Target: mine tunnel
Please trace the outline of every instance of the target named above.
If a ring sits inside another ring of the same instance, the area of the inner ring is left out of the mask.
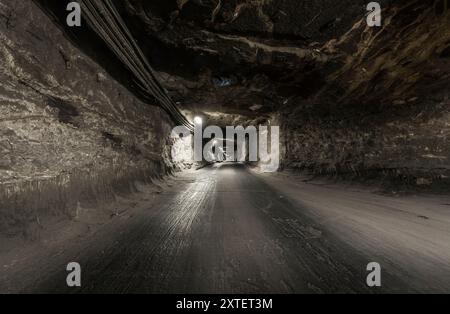
[[[0,293],[306,294],[317,293],[449,293],[450,285],[450,17],[447,1],[279,0],[120,0],[0,0]]]

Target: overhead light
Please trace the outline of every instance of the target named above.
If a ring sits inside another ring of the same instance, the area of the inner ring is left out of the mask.
[[[202,118],[197,116],[197,117],[194,118],[194,123],[197,124],[202,124],[203,121]]]

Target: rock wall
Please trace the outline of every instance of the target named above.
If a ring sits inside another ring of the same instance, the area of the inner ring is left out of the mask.
[[[305,99],[295,99],[289,112],[284,112],[284,126],[287,136],[286,166],[301,169],[307,169],[315,173],[386,176],[395,178],[413,185],[426,186],[447,181],[450,176],[450,61],[448,52],[450,48],[450,13],[428,2],[414,1],[400,4],[384,11],[383,28],[369,28],[364,20],[359,21],[341,38],[328,42],[322,49],[325,53],[346,56],[341,61],[335,60],[322,70],[327,75],[323,87],[317,94]]]
[[[117,193],[133,191],[135,180],[148,181],[153,177],[164,175],[174,167],[170,159],[170,133],[172,123],[164,112],[155,106],[143,103],[110,76],[100,67],[68,41],[61,30],[31,1],[0,0],[0,233],[12,235],[25,231],[28,225],[39,222],[51,215],[65,215],[72,218],[80,202],[111,200]]]
[[[352,117],[345,116],[338,112],[332,113],[307,112],[295,123],[289,122],[284,126],[286,137],[286,158],[285,163],[287,167],[307,170],[317,174],[336,175],[351,175],[359,177],[375,176],[392,177],[405,181],[409,184],[424,186],[447,180],[450,176],[450,122],[449,98],[442,100],[437,106],[433,106],[433,114],[428,110],[432,108],[404,108],[393,111],[386,111],[378,114],[356,115]]]

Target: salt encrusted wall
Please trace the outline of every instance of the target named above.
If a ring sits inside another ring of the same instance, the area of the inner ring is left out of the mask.
[[[293,168],[310,170],[315,173],[340,175],[348,174],[360,177],[375,176],[395,177],[400,182],[420,186],[428,186],[449,181],[450,171],[450,12],[426,2],[404,2],[383,11],[384,20],[382,28],[369,28],[362,18],[341,38],[328,42],[323,48],[326,53],[334,52],[346,57],[324,69],[330,68],[320,92],[305,99],[296,99],[291,111],[284,114],[283,122],[287,137],[286,165]]]
[[[430,186],[434,183],[447,183],[450,176],[450,124],[449,97],[431,107],[415,108],[404,107],[397,110],[364,116],[360,115],[346,116],[339,112],[335,112],[328,116],[315,112],[306,112],[294,122],[286,122],[285,128],[287,137],[286,156],[285,165],[289,168],[293,168],[310,171],[317,174],[336,175],[347,175],[364,178],[381,176],[400,180],[409,185]]]
[[[133,191],[135,180],[149,181],[152,177],[164,175],[174,167],[170,159],[170,132],[173,126],[166,114],[157,107],[142,102],[112,78],[99,66],[70,43],[59,28],[31,1],[0,0],[0,233],[12,235],[22,232],[31,225],[42,221],[50,215],[66,215],[71,218],[80,202],[110,200],[116,193]]]

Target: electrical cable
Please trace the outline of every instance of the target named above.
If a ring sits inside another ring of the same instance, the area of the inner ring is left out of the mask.
[[[144,94],[148,94],[154,97],[158,101],[160,105],[171,117],[175,122],[186,127],[192,132],[194,127],[183,114],[174,102],[170,97],[167,91],[159,81],[155,72],[137,43],[111,0],[80,0],[84,18],[93,30],[108,46],[119,59],[131,72],[137,80],[139,87],[143,90]]]

